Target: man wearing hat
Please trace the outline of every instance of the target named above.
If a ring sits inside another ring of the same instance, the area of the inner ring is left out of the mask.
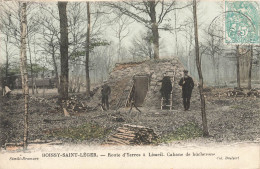
[[[189,109],[190,107],[190,100],[193,87],[194,89],[194,84],[193,79],[189,76],[188,75],[188,71],[186,70],[184,70],[184,75],[179,82],[179,85],[182,86],[182,94],[184,109],[185,111]]]
[[[165,100],[165,105],[168,105],[169,103],[170,96],[172,89],[172,85],[171,80],[169,76],[164,76],[162,80],[161,80],[157,82],[162,82],[162,85],[160,90],[162,98],[166,99]]]
[[[106,106],[107,111],[109,109],[109,105],[108,98],[111,92],[111,90],[110,86],[109,86],[107,81],[104,81],[104,85],[103,85],[101,90],[102,98],[102,106],[104,110]]]

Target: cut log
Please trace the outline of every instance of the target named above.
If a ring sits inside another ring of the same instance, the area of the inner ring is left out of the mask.
[[[120,132],[125,133],[126,132],[130,133],[134,133],[136,132],[129,130],[131,129],[118,128],[117,131]]]
[[[113,138],[126,140],[133,139],[136,137],[134,136],[129,136],[123,135],[125,136],[119,135],[112,135],[111,137]]]
[[[116,135],[121,136],[135,137],[135,134],[129,133],[131,134],[127,133],[116,133]]]

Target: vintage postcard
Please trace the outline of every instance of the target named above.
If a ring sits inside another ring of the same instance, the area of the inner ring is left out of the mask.
[[[3,0],[0,3],[0,143],[0,169],[151,169],[260,169],[260,21],[260,1],[216,0],[169,0],[83,1],[56,1],[46,0],[7,1]]]

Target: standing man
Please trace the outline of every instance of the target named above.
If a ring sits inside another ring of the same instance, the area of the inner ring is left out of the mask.
[[[169,76],[164,76],[162,80],[158,81],[161,82],[162,82],[162,86],[160,90],[161,94],[161,95],[166,101],[165,100],[165,105],[168,105],[169,103],[170,95],[172,91],[172,85],[171,80]]]
[[[102,106],[103,110],[106,106],[107,111],[109,109],[109,105],[108,98],[111,92],[111,88],[108,86],[107,81],[104,81],[104,86],[103,84],[101,92],[102,96]]]
[[[194,84],[193,79],[189,76],[188,75],[188,71],[186,70],[184,70],[184,75],[179,82],[179,85],[182,86],[182,94],[184,109],[185,111],[189,109],[190,107],[190,100],[193,87],[194,89]]]

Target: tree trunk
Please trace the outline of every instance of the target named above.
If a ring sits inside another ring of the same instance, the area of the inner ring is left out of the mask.
[[[193,36],[192,38],[192,33],[190,33],[189,38],[189,43],[190,41],[189,46],[188,60],[188,69],[191,70],[191,66],[190,61],[192,58],[191,57],[192,55],[191,54],[192,40]],[[195,72],[195,64],[192,65],[194,65],[193,68],[193,72]]]
[[[218,85],[217,84],[217,74],[216,61],[215,57],[216,53],[214,47],[215,47],[214,40],[213,36],[211,36],[211,53],[210,51],[211,55],[211,56],[213,64],[214,79],[214,86]]]
[[[59,80],[58,76],[59,78],[58,74],[58,70],[55,56],[55,50],[53,45],[52,48],[52,57],[53,63],[55,74],[55,80],[58,91],[59,94],[60,88]]]
[[[60,91],[59,96],[60,94],[60,99],[65,100],[68,98],[68,82],[69,76],[68,57],[68,27],[67,18],[67,14],[66,10],[67,2],[58,2],[59,13],[60,21],[60,46],[61,62],[61,66],[60,85]]]
[[[220,83],[218,82],[220,82],[220,78],[219,73],[220,75],[219,70],[219,63],[220,57],[218,54],[216,64],[217,78],[217,86],[220,87]]]
[[[119,29],[118,34],[118,64],[120,62],[121,50],[121,40],[122,42],[121,38],[120,25],[120,23],[119,22],[119,27],[118,31]],[[120,22],[120,20],[118,21]]]
[[[205,107],[205,98],[203,92],[203,79],[201,67],[199,52],[198,32],[197,23],[197,11],[196,13],[197,8],[196,4],[196,0],[193,0],[193,8],[194,26],[195,44],[196,59],[196,63],[199,76],[199,88],[201,104],[202,121],[203,129],[203,136],[208,136],[209,134],[207,125],[207,121]]]
[[[190,55],[187,55],[187,68],[190,72],[191,69],[190,68]]]
[[[23,147],[25,151],[27,149],[28,137],[28,111],[29,93],[28,80],[27,65],[26,46],[26,38],[27,34],[26,32],[27,28],[26,11],[27,4],[25,3],[21,3],[21,18],[20,16],[21,22],[21,30],[20,55],[20,68],[22,81],[22,85],[25,103],[24,106],[25,113],[24,111],[24,132]]]
[[[248,80],[248,89],[251,89],[251,81],[252,67],[253,53],[253,47],[251,44],[250,49],[250,56],[249,69],[249,73],[248,77],[249,75]]]
[[[149,0],[150,9],[151,13],[150,18],[151,16],[152,26],[153,41],[154,49],[154,59],[159,59],[159,38],[158,25],[156,19],[156,12],[155,5],[156,7],[155,0],[151,0],[150,2]]]
[[[240,75],[240,60],[239,62],[240,58],[239,49],[239,45],[236,45],[236,51],[237,65],[236,64],[237,68],[237,71],[236,69],[237,73],[237,88],[241,88]]]
[[[9,38],[9,33],[6,32],[6,38],[5,47],[6,59],[5,74],[5,84],[1,86],[3,86],[3,89],[1,90],[5,90],[5,85],[7,85],[8,81],[7,83],[8,79],[8,75],[9,63],[9,54],[8,50]],[[10,14],[8,14],[8,18],[9,20],[8,24],[10,27],[11,17],[10,19]],[[5,95],[5,92],[3,92],[3,95]]]
[[[9,39],[8,41],[9,37],[10,36],[6,35],[7,40],[5,44],[6,52],[6,62],[5,71],[5,75],[6,79],[5,80],[9,79],[8,78],[8,74],[9,64],[9,58],[8,47]]]
[[[87,4],[87,14],[88,24],[87,28],[86,43],[86,59],[85,63],[86,79],[86,92],[87,98],[90,94],[90,83],[89,68],[89,61],[90,45],[90,5],[88,1]]]
[[[5,72],[6,78],[7,81],[8,77],[9,72],[8,74],[9,64],[9,54],[8,50],[9,38],[9,33],[6,32],[6,45],[5,43],[6,51],[6,65],[5,69],[7,70]],[[10,26],[11,22],[11,14],[8,14],[8,26]]]
[[[218,85],[217,84],[217,73],[216,62],[214,54],[213,53],[212,60],[213,65],[214,79],[214,86]]]
[[[34,82],[33,71],[32,62],[31,51],[29,38],[28,31],[27,32],[28,45],[29,55],[30,59],[29,57],[30,63],[31,77],[32,90],[32,94],[34,94],[34,84],[33,86]]]
[[[118,63],[120,63],[120,60],[123,60],[122,56],[121,56],[121,48],[123,47],[121,46],[122,41],[119,36],[119,45],[118,45]],[[120,35],[119,35],[120,36]],[[121,59],[120,59],[121,58]]]
[[[177,28],[177,10],[174,10],[175,24],[175,41],[176,45],[175,43],[176,56],[178,56],[178,41]]]
[[[34,35],[34,41],[33,46],[34,48],[33,49],[34,55],[37,55],[36,48],[36,40]],[[38,90],[36,84],[36,79],[35,81],[36,77],[36,76],[35,76],[33,85],[35,90],[35,93],[38,94]],[[35,74],[35,75],[39,76],[36,74]]]

